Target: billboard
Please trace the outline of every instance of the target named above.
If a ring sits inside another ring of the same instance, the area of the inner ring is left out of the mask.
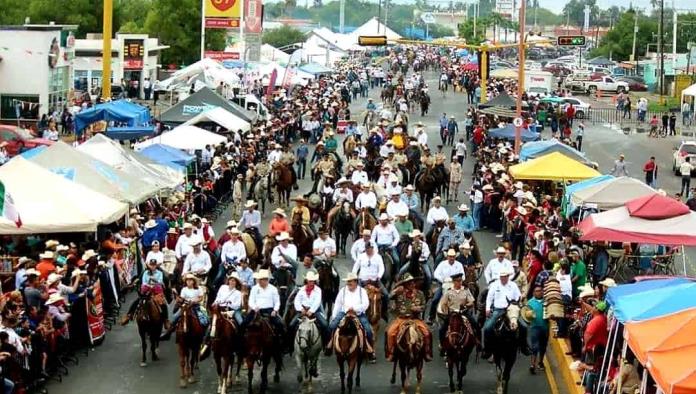
[[[124,39],[123,56],[123,68],[127,70],[136,70],[143,69],[144,65],[144,44],[143,39]]]
[[[204,0],[205,28],[238,28],[241,15],[241,0]]]
[[[515,12],[515,0],[496,0],[495,5],[495,11],[505,17],[509,19],[513,19]]]

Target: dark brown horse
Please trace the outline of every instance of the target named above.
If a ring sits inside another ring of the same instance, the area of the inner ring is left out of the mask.
[[[312,252],[312,248],[315,237],[308,225],[303,224],[302,215],[297,212],[293,214],[291,226],[292,230],[293,242],[297,248],[297,256],[303,256]]]
[[[415,321],[409,320],[402,325],[397,336],[394,352],[394,364],[390,383],[394,384],[396,380],[396,368],[398,363],[400,371],[402,387],[401,393],[404,394],[408,392],[411,369],[416,369],[417,377],[416,394],[421,394],[422,372],[426,353],[425,340],[423,334],[418,328]]]
[[[161,334],[165,319],[162,313],[161,308],[153,296],[150,296],[142,301],[135,318],[137,324],[139,336],[141,340],[142,356],[140,366],[144,368],[147,364],[147,340],[150,339],[151,353],[151,357],[153,361],[159,361],[158,348]]]
[[[224,394],[229,386],[234,385],[235,375],[232,371],[236,354],[240,355],[241,351],[238,328],[231,313],[222,311],[218,306],[214,305],[211,308],[213,318],[211,336],[213,337],[212,344],[212,350],[218,376],[218,393]],[[241,357],[238,363],[237,376],[241,365]]]
[[[279,206],[282,207],[289,205],[291,191],[293,184],[293,179],[291,170],[285,165],[277,162],[273,167],[273,184],[275,185],[279,200]]]
[[[473,332],[475,332],[467,318],[459,311],[450,311],[449,316],[449,325],[442,346],[446,354],[449,377],[449,385],[451,393],[455,391],[453,376],[455,369],[457,373],[457,390],[462,392],[462,382],[463,378],[466,374],[466,369],[469,358],[476,343]]]
[[[332,310],[336,296],[339,290],[339,285],[337,277],[334,274],[333,260],[326,261],[322,260],[315,263],[319,277],[319,281],[322,291],[322,303],[326,316],[332,316]]]
[[[253,321],[249,322],[244,332],[245,358],[248,374],[248,393],[253,394],[252,388],[254,365],[258,363],[261,367],[261,377],[260,392],[265,393],[268,387],[268,367],[271,361],[274,360],[275,366],[274,383],[280,382],[280,372],[282,368],[282,354],[283,350],[276,340],[270,323],[266,318],[262,318],[257,314]]]
[[[343,320],[334,334],[333,345],[340,371],[341,387],[341,394],[345,393],[346,385],[348,388],[348,392],[352,394],[353,384],[353,374],[356,373],[355,382],[355,386],[360,388],[360,371],[366,349],[366,343],[367,339],[358,319],[356,316],[349,314]],[[349,369],[346,377],[346,365]]]
[[[199,353],[205,332],[205,328],[201,325],[191,303],[182,303],[180,307],[181,309],[181,318],[177,324],[176,331],[176,340],[178,351],[180,366],[180,377],[179,384],[181,388],[185,388],[188,383],[196,383],[194,372],[199,359]]]

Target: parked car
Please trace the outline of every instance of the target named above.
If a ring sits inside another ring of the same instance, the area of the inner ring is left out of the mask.
[[[696,141],[682,141],[680,145],[673,155],[673,166],[672,170],[675,175],[679,175],[679,168],[683,163],[688,156],[691,163],[696,163]]]
[[[575,109],[575,117],[578,119],[583,119],[588,116],[591,109],[591,105],[575,97],[563,97],[562,100],[562,105],[564,106],[567,104],[572,104]]]
[[[572,73],[571,69],[559,64],[547,64],[546,66],[542,68],[542,71],[546,71],[551,73],[558,78],[562,79],[566,77]]]
[[[631,91],[647,91],[648,87],[643,78],[638,76],[622,76],[615,79],[618,81],[625,82],[628,84]]]
[[[40,146],[49,146],[53,144],[53,141],[48,140],[34,136],[31,131],[17,126],[5,125],[0,125],[0,143],[7,142],[6,149],[10,158],[25,151]]]
[[[590,94],[594,94],[598,91],[609,91],[618,93],[623,92],[628,92],[630,89],[628,83],[615,80],[611,77],[605,76],[600,77],[602,78],[594,79],[584,83],[585,91]]]

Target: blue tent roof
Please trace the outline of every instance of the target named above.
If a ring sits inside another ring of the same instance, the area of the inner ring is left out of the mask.
[[[585,154],[570,146],[561,142],[556,139],[549,140],[529,142],[524,144],[521,148],[520,153],[520,161],[524,161],[535,158],[557,151],[577,160],[582,162],[589,163],[589,161],[585,155]]]
[[[154,126],[144,126],[140,127],[113,127],[107,128],[106,134],[109,138],[117,140],[130,140],[153,135],[155,132]]]
[[[609,181],[615,178],[613,175],[601,175],[596,177],[581,181],[570,185],[566,187],[564,195],[565,207],[567,213],[571,213],[574,208],[570,202],[570,196],[574,193],[578,191],[597,184]]]
[[[119,100],[111,102],[99,104],[93,107],[78,113],[75,117],[75,124],[77,132],[82,130],[91,124],[102,120],[122,122],[126,123],[130,127],[141,126],[150,121],[149,109],[127,101],[123,100]]]
[[[25,151],[20,154],[24,159],[29,160],[44,151],[44,150],[48,147],[44,145],[40,145],[36,147]]]
[[[138,152],[156,162],[176,168],[181,169],[191,163],[195,159],[194,156],[189,155],[177,149],[161,144],[153,144]]]
[[[609,289],[606,298],[608,302],[613,308],[616,318],[621,322],[647,320],[696,307],[696,282],[685,278],[646,280],[632,284],[622,285]]]
[[[322,65],[315,63],[309,63],[303,65],[299,67],[300,70],[308,73],[314,75],[331,73],[335,72],[333,70]]]
[[[502,138],[510,140],[515,140],[515,125],[509,124],[502,128],[492,129],[488,131],[489,136],[496,138]],[[530,129],[521,129],[521,138],[523,142],[539,140],[540,134],[529,130]]]

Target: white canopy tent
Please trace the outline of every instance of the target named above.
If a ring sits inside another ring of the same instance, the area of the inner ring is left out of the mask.
[[[353,42],[357,44],[359,36],[366,36],[385,35],[387,38],[387,40],[395,40],[400,39],[403,37],[382,23],[375,17],[373,17],[365,23],[349,34],[353,37]]]
[[[221,107],[216,107],[199,114],[189,120],[183,124],[184,126],[189,125],[195,125],[202,122],[213,122],[231,131],[241,130],[246,133],[251,129],[251,125],[242,119]]]
[[[226,142],[228,138],[191,125],[182,125],[172,130],[161,135],[136,144],[135,149],[140,150],[152,144],[163,144],[174,148],[188,151],[193,150],[200,150],[204,149],[206,145],[217,145]]]
[[[277,62],[283,64],[287,64],[290,58],[290,55],[276,48],[269,44],[263,44],[261,47],[261,54],[260,58],[262,62],[272,62],[270,61]]]
[[[689,102],[692,109],[693,111],[695,104],[696,106],[696,84],[693,84],[682,91],[680,105],[683,105],[684,102]]]
[[[258,74],[262,76],[262,85],[267,86],[270,82],[270,76],[275,68],[277,74],[275,86],[282,86],[286,71],[286,67],[274,62],[269,63],[260,65],[257,70]],[[293,85],[299,85],[304,86],[311,80],[315,78],[313,75],[303,71],[298,68],[295,68],[295,73],[290,82]]]
[[[205,57],[204,59],[175,72],[171,77],[163,81],[159,82],[154,88],[169,91],[184,87],[188,87],[192,84],[203,84],[214,90],[221,81],[232,87],[240,87],[240,80],[238,75],[231,70],[226,69],[222,64],[214,60]]]
[[[28,161],[19,155],[0,167],[0,180],[11,195],[23,225],[18,229],[15,223],[0,217],[0,234],[6,235],[19,234],[33,234],[79,232],[95,232],[99,224],[113,223],[128,213],[128,204],[108,197],[82,185],[78,184]],[[45,195],[42,190],[51,191]]]

